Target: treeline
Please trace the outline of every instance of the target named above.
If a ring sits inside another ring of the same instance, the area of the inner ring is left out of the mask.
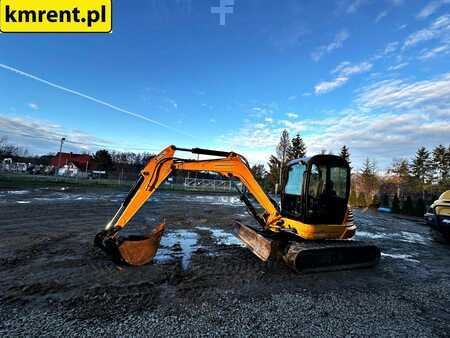
[[[443,191],[450,189],[450,146],[438,145],[432,151],[420,146],[413,159],[395,159],[385,174],[378,174],[375,162],[367,158],[360,171],[352,175],[352,190],[350,196],[350,204],[359,207],[380,207],[390,208],[392,212],[415,216],[422,216],[425,211],[426,206],[431,204]]]
[[[111,177],[121,177],[124,179],[135,179],[137,174],[153,155],[153,154],[144,152],[142,153],[111,151],[103,149],[91,154],[84,152],[81,154],[87,154],[91,156],[89,167],[90,169],[106,171],[107,175]],[[51,160],[58,154],[52,153],[40,156],[30,156],[28,150],[8,142],[7,137],[0,137],[0,161],[6,158],[12,158],[14,162],[30,163],[34,165],[50,166]]]
[[[439,145],[430,151],[424,147],[420,147],[412,159],[395,159],[387,171],[381,173],[374,160],[367,158],[359,170],[352,169],[352,181],[349,203],[355,207],[371,207],[376,208],[380,207],[390,208],[392,212],[412,215],[423,216],[426,206],[431,204],[443,191],[450,189],[450,146]],[[277,192],[277,187],[282,186],[280,177],[287,162],[293,159],[306,156],[307,146],[299,134],[290,140],[288,131],[283,130],[279,143],[276,148],[276,153],[270,157],[267,165],[268,171],[264,165],[254,165],[252,170],[256,178],[268,191]],[[349,148],[343,144],[338,155],[347,160],[351,164]],[[321,153],[331,153],[323,149]]]

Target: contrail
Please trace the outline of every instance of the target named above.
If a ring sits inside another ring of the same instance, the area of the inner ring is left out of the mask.
[[[23,76],[37,81],[58,89],[78,96],[102,105],[108,107],[112,109],[129,115],[146,121],[157,125],[171,130],[186,136],[193,137],[192,135],[187,134],[182,131],[157,121],[140,114],[132,112],[96,98],[51,82],[38,77],[7,65],[0,63],[0,67],[2,68]]]

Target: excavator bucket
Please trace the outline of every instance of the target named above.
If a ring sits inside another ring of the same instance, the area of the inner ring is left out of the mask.
[[[117,233],[112,236],[109,235],[104,231],[98,234],[95,239],[95,245],[99,247],[107,253],[112,256],[114,260],[125,263],[132,266],[140,266],[149,263],[153,259],[156,254],[160,244],[160,241],[165,229],[165,224],[162,223],[155,227],[155,229],[150,233],[146,235],[140,236],[135,235],[124,238],[118,236]]]

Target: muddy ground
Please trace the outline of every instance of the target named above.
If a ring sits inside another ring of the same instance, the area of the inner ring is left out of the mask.
[[[355,218],[359,225],[358,238],[376,243],[382,250],[382,259],[377,268],[299,275],[280,264],[266,266],[231,236],[233,220],[238,219],[245,223],[255,224],[235,195],[226,195],[161,192],[145,205],[129,227],[127,232],[138,232],[164,220],[168,227],[154,264],[136,268],[117,265],[91,244],[94,236],[112,216],[126,193],[122,191],[68,188],[39,189],[0,191],[0,273],[0,334],[9,336],[24,335],[141,335],[164,336],[232,335],[327,336],[447,336],[450,331],[450,245],[441,242],[420,220],[406,220],[383,214],[355,210]]]

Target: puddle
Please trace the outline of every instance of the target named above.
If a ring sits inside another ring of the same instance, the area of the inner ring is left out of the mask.
[[[383,253],[382,251],[381,256],[388,257],[395,259],[399,259],[407,261],[416,263],[420,263],[420,261],[416,259],[413,258],[414,256],[406,254],[393,254]]]
[[[376,234],[364,231],[357,231],[355,235],[356,239],[357,237],[361,237],[373,239],[377,239],[390,238],[388,234],[382,233],[376,233]]]
[[[356,238],[384,239],[388,239],[392,240],[399,241],[416,244],[427,244],[431,239],[420,234],[404,231],[399,232],[401,233],[392,233],[390,234],[381,232],[373,233],[368,232],[364,231],[357,231],[355,237]]]
[[[411,243],[415,243],[426,244],[426,238],[420,234],[403,231],[401,231],[401,235],[403,236],[404,241],[410,242]]]
[[[32,202],[30,201],[16,201],[16,203],[21,204],[28,204]]]
[[[243,243],[231,233],[225,231],[221,229],[215,229],[204,226],[198,226],[197,229],[204,231],[209,231],[217,244],[222,245],[235,245],[239,246],[244,247]]]
[[[7,191],[7,194],[18,195],[22,195],[30,193],[30,191],[26,190],[19,190],[15,191]]]
[[[180,257],[182,265],[183,270],[186,270],[189,266],[193,252],[200,248],[198,244],[198,234],[194,232],[186,230],[175,230],[169,233],[165,233],[161,239],[161,243],[157,253],[154,259],[156,262],[163,263],[171,260],[175,257]]]

